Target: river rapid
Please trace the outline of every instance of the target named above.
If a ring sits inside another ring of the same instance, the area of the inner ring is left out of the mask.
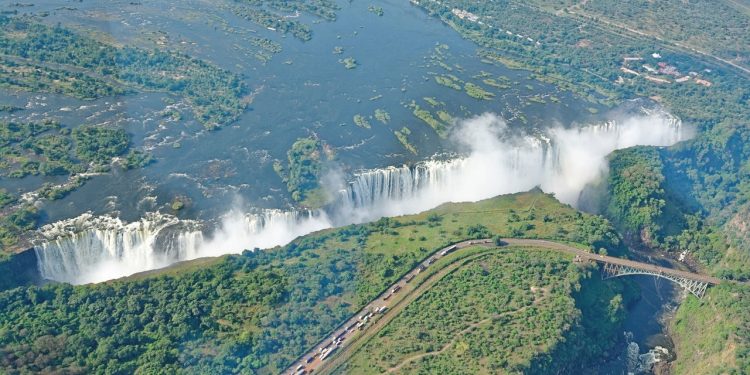
[[[341,1],[336,22],[322,21],[304,13],[298,17],[312,27],[313,39],[307,42],[255,25],[232,13],[232,1],[168,0],[138,3],[122,0],[103,3],[86,1],[62,8],[58,0],[40,0],[19,12],[36,15],[49,24],[60,23],[123,43],[148,48],[163,47],[191,54],[243,76],[252,92],[251,108],[236,121],[213,133],[203,130],[185,99],[162,93],[143,93],[85,101],[52,94],[1,91],[2,103],[23,109],[0,115],[5,121],[33,121],[52,117],[70,129],[83,125],[121,126],[133,135],[133,146],[153,154],[157,162],[142,169],[126,171],[117,168],[94,177],[62,200],[52,201],[30,198],[42,214],[43,228],[36,234],[34,250],[38,271],[43,279],[80,284],[104,281],[170,265],[178,261],[273,247],[319,229],[423,211],[449,201],[474,201],[538,187],[575,206],[584,187],[606,173],[606,156],[615,150],[638,145],[668,146],[691,137],[691,129],[653,103],[641,100],[610,109],[534,79],[529,73],[483,62],[477,55],[477,46],[459,37],[452,29],[405,1],[387,0],[378,2],[385,14],[380,18],[367,10],[367,3]],[[286,160],[286,151],[301,136],[323,140],[334,152],[336,166],[324,181],[330,203],[313,211],[294,204],[272,164]],[[627,327],[641,354],[657,344],[650,337],[663,330],[652,322],[666,301],[644,298],[635,306]],[[29,176],[21,179],[0,177],[0,186],[22,197],[46,183],[61,184],[66,178]],[[479,84],[496,96],[491,100],[476,100],[465,93],[436,83],[436,77],[447,75]],[[443,138],[414,114],[414,105],[451,116],[449,133]],[[257,59],[258,49],[248,44],[248,36],[267,38],[283,47],[268,59]],[[408,127],[410,142],[417,151],[410,153],[393,134]],[[483,77],[502,78],[508,87],[494,88],[482,83]],[[369,130],[353,124],[354,115],[365,115],[373,125]],[[371,115],[378,109],[389,112],[389,123],[376,122]],[[357,59],[357,69],[346,69],[339,61],[347,56]],[[177,197],[189,202],[183,210],[173,210],[169,204]]]

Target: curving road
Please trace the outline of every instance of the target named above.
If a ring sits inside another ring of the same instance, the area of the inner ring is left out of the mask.
[[[405,275],[364,307],[355,315],[345,322],[296,361],[283,374],[304,374],[333,371],[350,357],[357,349],[395,317],[412,301],[431,287],[444,276],[475,257],[485,255],[481,253],[465,258],[460,258],[418,283],[411,283],[418,274],[428,269],[438,259],[470,246],[497,247],[491,239],[482,239],[478,240],[466,240],[438,250]],[[609,256],[595,254],[561,243],[544,240],[505,238],[502,246],[533,247],[559,251],[577,256],[581,260],[622,265],[705,282],[715,285],[722,280],[708,276],[661,267],[650,264]]]

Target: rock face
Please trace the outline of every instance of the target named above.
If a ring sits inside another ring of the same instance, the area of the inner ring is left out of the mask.
[[[736,214],[728,221],[726,226],[727,230],[726,231],[734,246],[746,253],[750,251],[750,202],[740,208]]]

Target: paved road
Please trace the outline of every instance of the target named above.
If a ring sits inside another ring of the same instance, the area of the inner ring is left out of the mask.
[[[439,250],[429,257],[391,286],[384,292],[368,304],[355,315],[337,328],[334,332],[321,341],[308,352],[289,367],[283,374],[293,374],[302,373],[303,368],[307,373],[316,372],[326,360],[330,360],[330,357],[349,346],[352,342],[351,338],[368,329],[375,320],[380,320],[382,314],[399,302],[395,296],[401,292],[403,288],[407,286],[416,275],[428,268],[438,259],[454,251],[476,244],[491,245],[492,240],[467,240]],[[322,359],[330,350],[334,350],[326,358]],[[384,307],[387,309],[379,313],[375,312]]]
[[[353,344],[377,331],[395,317],[413,298],[401,297],[402,290],[412,288],[406,292],[410,294],[418,289],[424,289],[430,285],[421,286],[415,289],[409,284],[417,275],[429,267],[440,258],[461,249],[471,246],[481,246],[494,247],[494,241],[487,239],[467,240],[438,250],[369,303],[355,315],[337,328],[334,332],[321,341],[289,367],[283,374],[301,374],[317,372],[334,369],[331,362],[337,362],[341,352],[350,352]],[[575,255],[584,260],[628,266],[709,283],[714,285],[719,284],[721,280],[708,276],[661,267],[645,263],[609,256],[594,254],[571,246],[556,242],[544,240],[505,238],[503,243],[516,247],[534,247],[555,250]]]

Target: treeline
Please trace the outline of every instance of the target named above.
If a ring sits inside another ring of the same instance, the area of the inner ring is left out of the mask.
[[[703,299],[686,299],[678,310],[671,324],[671,331],[678,342],[678,355],[673,368],[676,373],[704,373],[745,374],[750,373],[750,326],[747,313],[750,309],[750,286],[726,283],[709,289]]]
[[[307,207],[317,208],[327,203],[327,198],[320,183],[325,173],[326,163],[332,160],[334,156],[333,151],[321,141],[311,137],[297,139],[287,152],[287,161],[286,166],[279,160],[275,161],[274,168],[277,173],[285,183],[293,200]]]
[[[437,248],[473,236],[506,235],[507,218],[511,211],[525,213],[532,202],[537,215],[525,236],[555,239],[560,230],[574,232],[592,217],[585,215],[578,221],[568,219],[574,210],[558,203],[549,195],[533,192],[497,198],[475,203],[445,205],[433,212],[335,229],[303,237],[284,247],[217,259],[215,263],[197,269],[189,264],[170,268],[161,276],[144,276],[96,285],[76,286],[53,284],[40,287],[20,287],[0,293],[0,370],[11,374],[28,372],[111,373],[165,373],[279,372],[367,302]]]
[[[676,5],[633,2],[624,5],[608,1],[579,5],[564,1],[555,4],[535,2],[476,2],[465,0],[428,1],[417,0],[417,4],[446,22],[485,49],[481,55],[486,61],[534,71],[536,77],[586,96],[591,100],[615,103],[636,97],[653,98],[699,132],[694,139],[668,149],[628,149],[616,153],[610,158],[611,174],[600,190],[603,200],[599,207],[626,235],[632,246],[654,247],[674,252],[675,257],[684,252],[704,265],[713,274],[729,279],[750,280],[750,184],[750,145],[750,113],[747,109],[750,96],[750,83],[746,75],[708,57],[678,50],[655,39],[627,32],[604,21],[610,21],[646,29],[678,42],[685,36],[689,42],[727,56],[747,55],[747,48],[741,45],[747,34],[732,26],[748,24],[748,16],[733,10],[730,16],[717,9],[736,9],[736,3],[695,1]],[[710,339],[693,333],[713,330],[712,321],[696,321],[691,333],[676,333],[677,350],[694,353],[696,360],[706,364],[703,372],[745,372],[748,355],[747,342],[750,336],[746,330],[737,330],[735,335],[714,336]],[[621,71],[624,57],[650,58],[654,52],[662,55],[659,60],[675,67],[680,72],[711,81],[710,86],[689,82],[656,83]],[[452,14],[453,7],[479,15],[482,24]],[[717,305],[701,305],[694,308],[703,316],[716,315]],[[722,308],[744,307],[741,298],[731,297]],[[734,315],[737,326],[750,326],[746,315]],[[720,359],[709,357],[706,345],[712,345],[711,354],[727,348]],[[677,361],[692,370],[695,362],[680,355]],[[742,296],[739,292],[725,292],[724,296]],[[654,20],[643,15],[659,15]],[[731,290],[740,286],[726,286]]]
[[[97,170],[105,170],[115,157],[122,156],[131,148],[131,137],[124,129],[99,126],[80,126],[71,130],[54,121],[46,121],[21,123],[15,122],[0,122],[0,173],[9,177],[18,178],[30,175],[62,175],[82,173],[90,168]],[[123,164],[126,169],[141,167],[147,160],[141,157],[141,152],[131,151]]]
[[[296,15],[286,14],[281,13],[304,12],[329,21],[334,21],[336,18],[336,11],[340,8],[335,2],[328,0],[296,1],[266,0],[244,0],[238,2],[231,10],[238,16],[246,19],[261,26],[286,34],[288,33],[303,41],[308,41],[312,39],[312,30],[310,26],[298,20]]]
[[[16,62],[0,56],[0,87],[13,90],[21,90],[33,92],[46,92],[71,96],[81,99],[92,99],[106,96],[125,95],[132,91],[122,86],[78,72],[73,72],[61,69],[56,69],[26,62]]]
[[[590,274],[591,270],[578,266],[560,253],[540,249],[509,248],[489,251],[470,258],[458,269],[450,273],[405,308],[399,315],[372,338],[340,369],[337,373],[383,373],[398,366],[398,373],[572,373],[582,369],[591,369],[592,361],[614,345],[620,333],[619,327],[625,316],[625,305],[633,300],[634,294],[617,283],[605,283]],[[418,360],[408,361],[410,357],[421,356]]]

